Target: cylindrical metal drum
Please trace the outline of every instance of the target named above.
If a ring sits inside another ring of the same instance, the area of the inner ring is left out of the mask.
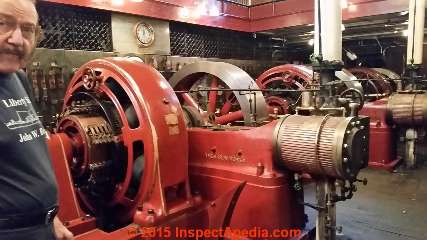
[[[394,94],[389,97],[387,108],[387,121],[392,124],[400,125],[405,126],[420,126],[427,125],[427,94],[423,92],[409,92],[407,93],[403,92],[399,92]]]
[[[277,161],[279,165],[284,166],[292,171],[312,174],[314,176],[325,176],[343,179],[354,180],[360,169],[366,166],[368,161],[369,131],[369,118],[350,117],[312,116],[288,115],[281,119],[275,130]]]

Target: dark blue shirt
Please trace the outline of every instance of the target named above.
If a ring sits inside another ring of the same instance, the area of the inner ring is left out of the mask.
[[[52,167],[46,143],[47,135],[33,108],[31,100],[26,90],[28,87],[27,79],[14,74],[0,74],[0,218],[2,215],[17,214],[38,211],[44,211],[57,203],[57,189],[55,177]]]

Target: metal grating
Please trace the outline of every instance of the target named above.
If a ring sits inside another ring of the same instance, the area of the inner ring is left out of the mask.
[[[113,50],[112,39],[111,14],[110,12],[86,8],[77,7],[41,2],[37,6],[40,17],[40,24],[43,30],[43,38],[38,47],[53,49],[83,50],[96,51],[102,51],[107,52]]]
[[[170,22],[171,54],[187,57],[192,57],[238,59],[242,59],[246,60],[264,58],[271,58],[272,51],[271,40],[267,37],[258,36],[255,38],[253,33],[242,32],[194,25],[175,22]]]

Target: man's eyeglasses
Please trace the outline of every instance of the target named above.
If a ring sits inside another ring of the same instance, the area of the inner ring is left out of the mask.
[[[18,23],[18,21],[12,17],[5,16],[0,14],[0,34],[6,34],[11,33],[17,29],[19,27],[24,38],[30,40],[34,39],[36,34],[37,28],[37,26],[33,24],[29,23]]]

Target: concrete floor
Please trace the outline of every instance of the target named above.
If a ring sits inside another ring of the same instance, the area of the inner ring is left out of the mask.
[[[343,202],[337,203],[337,225],[343,227],[343,235],[338,237],[338,239],[355,240],[427,240],[427,163],[425,165],[416,170],[399,170],[393,173],[379,170],[367,169],[362,171],[359,176],[362,178],[366,177],[368,180],[368,186],[358,185],[358,190],[353,199]],[[314,201],[314,185],[310,184],[306,189],[306,201]],[[311,209],[306,209],[311,221],[317,212]]]

